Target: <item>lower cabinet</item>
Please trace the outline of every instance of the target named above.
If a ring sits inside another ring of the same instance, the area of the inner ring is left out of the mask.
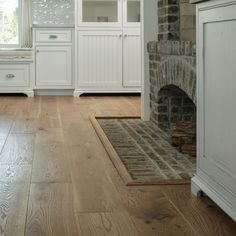
[[[141,87],[141,41],[140,30],[136,29],[137,30],[128,30],[124,31],[123,36],[123,86],[126,87]]]
[[[80,31],[78,35],[78,85],[80,86],[100,89],[103,88],[107,89],[112,88],[122,88],[122,31],[113,31],[109,32],[105,31]]]
[[[0,65],[0,87],[9,87],[16,86],[25,87],[29,86],[30,81],[29,80],[29,66],[26,64],[20,64],[22,65],[14,64],[16,65],[8,64],[4,64]]]
[[[236,60],[236,46],[235,42],[236,36],[236,1],[228,0],[219,0],[217,1],[207,1],[197,5],[198,19],[198,39],[197,41],[198,61],[198,151],[197,172],[192,181],[192,191],[196,196],[200,189],[211,198],[236,221],[236,152],[235,148],[236,144],[236,126],[235,122],[236,112],[236,68],[235,64]]]
[[[0,93],[22,93],[27,95],[30,97],[34,95],[33,88],[32,71],[32,61],[18,61],[20,62],[14,61],[10,61],[8,62],[0,62]]]
[[[41,87],[50,88],[57,88],[61,86],[72,86],[72,77],[71,73],[72,71],[71,64],[72,57],[71,46],[36,46],[36,84],[37,88]]]
[[[77,56],[77,88],[81,93],[86,92],[116,92],[114,91],[123,92],[140,92],[141,80],[141,43],[140,30],[118,30],[114,31],[92,30],[88,31],[82,30],[77,32],[77,43],[78,47]]]

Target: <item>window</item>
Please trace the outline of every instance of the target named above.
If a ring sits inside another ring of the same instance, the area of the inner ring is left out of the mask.
[[[16,46],[20,44],[19,30],[20,16],[19,11],[20,13],[20,7],[19,0],[0,0],[0,45],[1,45],[5,47],[11,47]]]

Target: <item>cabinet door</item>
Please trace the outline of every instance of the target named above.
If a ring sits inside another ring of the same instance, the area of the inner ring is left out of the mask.
[[[123,0],[123,22],[124,26],[139,27],[140,27],[141,15],[141,1],[139,0]]]
[[[71,69],[72,71],[71,60],[72,55],[70,46],[59,46],[55,47],[51,46],[45,47],[47,46],[40,46],[36,48],[36,85],[51,88],[56,88],[59,86],[72,86]]]
[[[110,26],[121,26],[122,24],[122,1],[120,0],[79,0],[78,5],[78,25],[83,26],[99,26],[103,27]]]
[[[123,86],[126,87],[140,87],[141,85],[141,37],[140,30],[126,30],[128,31],[124,31],[123,39],[124,37],[123,46]]]
[[[78,46],[79,44],[78,53],[78,77],[79,75],[78,82],[79,86],[83,86],[97,88],[122,88],[122,35],[121,31],[79,31],[78,34]]]
[[[236,60],[236,5],[231,5],[227,6],[223,5],[222,7],[212,8],[199,12],[199,43],[198,48],[199,54],[198,59],[199,71],[198,92],[198,161],[198,165],[199,171],[207,176],[221,187],[229,192],[236,194],[236,122],[236,68],[235,64]]]

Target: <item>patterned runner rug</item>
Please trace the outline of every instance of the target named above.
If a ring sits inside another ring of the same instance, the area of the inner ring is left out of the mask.
[[[196,158],[180,153],[170,144],[168,135],[157,127],[153,127],[150,122],[145,122],[136,118],[91,118],[92,123],[97,133],[100,138],[119,173],[127,185],[159,184],[189,184],[191,178],[194,174],[196,170]]]

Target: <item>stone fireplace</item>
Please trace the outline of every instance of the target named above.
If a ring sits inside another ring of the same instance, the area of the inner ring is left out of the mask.
[[[148,48],[150,63],[150,95],[151,117],[151,122],[165,131],[170,134],[172,130],[175,135],[184,136],[183,140],[176,140],[184,145],[186,143],[193,146],[196,139],[193,134],[196,127],[196,54],[195,35],[196,37],[195,16],[195,11],[194,6],[190,4],[188,0],[158,0],[158,20],[159,32],[157,41],[149,42]],[[178,131],[180,126],[182,131],[186,126],[186,133]],[[189,135],[191,140],[185,137]]]

